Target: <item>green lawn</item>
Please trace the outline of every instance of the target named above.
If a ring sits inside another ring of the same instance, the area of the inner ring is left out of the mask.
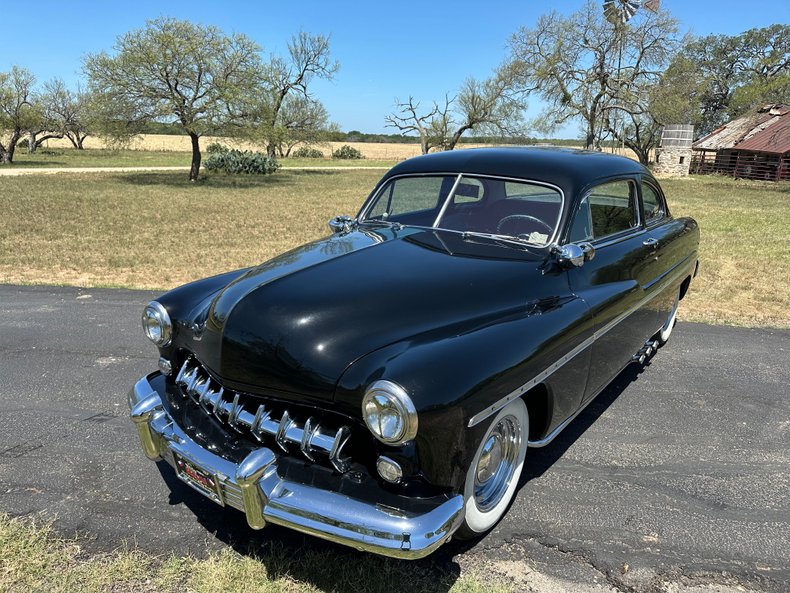
[[[0,169],[5,168],[60,168],[83,167],[130,167],[153,166],[178,166],[189,167],[191,162],[191,152],[161,151],[90,149],[81,150],[67,149],[42,149],[30,155],[23,149],[17,149],[12,165],[0,165]],[[343,167],[347,166],[360,167],[391,167],[397,161],[364,159],[356,160],[282,158],[277,160],[284,167],[313,167],[320,166]],[[203,158],[208,157],[204,150]]]
[[[335,214],[354,214],[383,172],[355,170],[347,171],[282,171],[264,178],[212,176],[193,184],[181,173],[132,173],[32,175],[0,178],[0,282],[136,287],[162,289],[212,274],[261,262],[300,244],[329,233],[325,222]],[[790,185],[709,177],[662,181],[674,215],[693,215],[701,225],[701,271],[681,309],[681,319],[743,325],[790,326]]]
[[[268,550],[241,554],[227,549],[221,552],[207,552],[202,558],[174,556],[153,556],[130,546],[122,546],[110,553],[85,553],[78,540],[68,540],[54,533],[50,527],[27,519],[12,519],[0,512],[0,591],[11,593],[45,592],[50,593],[182,593],[300,593],[341,592],[391,593],[407,584],[414,593],[445,591],[452,593],[503,593],[510,591],[488,574],[478,577],[472,573],[457,576],[426,561],[416,563],[389,559],[355,552],[306,552],[296,557],[274,545]]]

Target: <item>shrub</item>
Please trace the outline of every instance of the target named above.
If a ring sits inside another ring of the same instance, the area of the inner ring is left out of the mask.
[[[364,158],[362,154],[359,150],[348,145],[343,145],[342,147],[332,153],[332,157],[336,159],[362,159]]]
[[[224,153],[229,151],[230,149],[226,146],[218,142],[213,142],[206,147],[206,151],[209,155],[214,154]]]
[[[320,150],[308,146],[304,146],[295,150],[292,154],[293,157],[298,158],[324,158],[324,153]]]
[[[209,172],[223,172],[229,174],[244,174],[263,175],[273,173],[280,167],[276,160],[261,152],[243,151],[232,149],[226,149],[222,151],[211,153],[205,161],[204,166],[205,170]]]

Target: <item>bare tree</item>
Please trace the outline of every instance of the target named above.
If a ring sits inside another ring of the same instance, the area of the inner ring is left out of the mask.
[[[552,12],[541,17],[534,28],[521,28],[510,40],[512,72],[524,91],[538,93],[549,105],[542,118],[548,127],[556,127],[574,119],[581,119],[585,125],[585,144],[589,149],[595,146],[600,133],[615,116],[609,112],[615,111],[637,118],[645,113],[647,106],[639,102],[647,95],[640,89],[655,84],[679,46],[677,21],[666,12],[641,11],[631,24],[614,26],[606,20],[599,5],[589,0],[580,10],[568,16]]]
[[[432,147],[444,150],[453,150],[466,132],[473,130],[483,130],[499,136],[508,136],[522,133],[522,115],[525,108],[521,93],[514,91],[508,69],[502,68],[492,78],[482,81],[470,78],[465,81],[456,96],[445,95],[443,106],[435,102],[430,110],[420,113],[420,104],[411,95],[406,103],[396,100],[397,111],[385,118],[386,125],[400,130],[403,135],[416,133],[420,139],[422,154],[427,154]]]
[[[420,103],[410,95],[407,102],[401,102],[396,98],[396,112],[385,117],[386,127],[392,127],[397,129],[404,135],[417,134],[420,140],[421,154],[426,154],[434,147],[440,145],[440,139],[446,137],[440,131],[437,137],[436,119],[441,116],[441,110],[436,102],[430,110],[420,114]],[[452,100],[446,95],[444,114],[446,115]]]
[[[330,38],[320,34],[313,35],[302,31],[292,37],[288,45],[288,58],[274,56],[265,69],[260,91],[261,100],[253,107],[250,119],[254,123],[253,134],[260,136],[266,145],[268,156],[275,156],[277,147],[288,132],[282,117],[284,106],[287,107],[286,100],[289,96],[297,96],[309,102],[314,100],[309,89],[310,83],[317,78],[331,80],[339,68],[338,62],[331,59]]]
[[[0,133],[6,131],[8,135],[7,139],[0,137],[0,163],[11,163],[18,143],[25,133],[35,125],[40,117],[40,113],[33,106],[33,90],[36,80],[34,74],[23,68],[13,66],[9,72],[0,73]]]
[[[238,111],[233,105],[253,97],[262,71],[258,45],[242,34],[227,35],[217,28],[169,18],[147,21],[146,27],[121,35],[116,42],[114,57],[104,52],[88,56],[84,64],[91,91],[97,94],[97,104],[107,125],[104,133],[117,134],[128,133],[134,130],[134,124],[151,121],[173,121],[179,123],[190,138],[192,147],[192,161],[189,180],[198,179],[201,161],[200,138],[206,134],[224,132]]]

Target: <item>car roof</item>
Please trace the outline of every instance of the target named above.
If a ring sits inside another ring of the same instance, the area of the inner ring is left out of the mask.
[[[601,152],[555,147],[491,147],[464,149],[433,153],[409,159],[392,168],[384,178],[405,174],[446,173],[457,172],[499,176],[539,181],[559,186],[569,197],[595,180],[619,175],[650,174],[646,168],[632,159]]]

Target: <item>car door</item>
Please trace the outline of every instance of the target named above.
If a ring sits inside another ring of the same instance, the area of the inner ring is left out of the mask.
[[[595,250],[594,257],[578,268],[569,270],[571,289],[588,304],[592,312],[595,329],[588,380],[585,392],[585,400],[594,396],[617,375],[655,330],[658,317],[656,310],[645,302],[645,287],[651,280],[650,264],[655,256],[655,248],[642,226],[637,177],[605,180],[588,190],[574,213],[567,241],[575,243],[590,242]]]
[[[650,243],[653,250],[653,256],[648,262],[646,272],[648,279],[646,289],[654,298],[652,306],[658,313],[658,325],[662,324],[668,317],[674,306],[682,278],[676,278],[673,282],[674,270],[688,257],[683,251],[683,242],[675,239],[687,230],[684,224],[673,219],[668,210],[664,196],[654,179],[642,177],[641,182],[642,214],[647,236],[646,241]]]

